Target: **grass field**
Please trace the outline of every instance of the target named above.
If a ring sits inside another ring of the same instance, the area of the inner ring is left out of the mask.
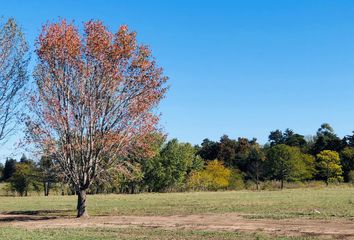
[[[326,219],[329,218],[354,218],[354,188],[346,187],[342,188],[300,189],[277,191],[237,191],[213,192],[169,193],[139,194],[133,195],[88,195],[88,209],[90,215],[146,215],[150,216],[157,215],[184,215],[206,213],[226,213],[235,212],[246,215],[253,218],[284,218],[313,217]],[[51,196],[47,197],[41,196],[33,197],[0,197],[0,208],[2,212],[25,212],[43,215],[75,215],[76,196]],[[321,212],[314,215],[314,210]]]
[[[140,228],[118,229],[120,228],[110,229],[91,228],[71,229],[27,230],[15,228],[0,229],[0,239],[5,240],[24,240],[22,239],[31,240],[64,240],[68,239],[73,240],[108,240],[112,239],[127,240],[134,240],[151,239],[155,240],[159,239],[170,240],[181,240],[183,239],[196,240],[251,240],[255,239],[260,240],[269,240],[273,239],[280,240],[309,240],[316,239],[313,237],[278,237],[270,236],[260,233],[249,233],[227,232],[199,231],[188,231],[184,230],[180,231]]]
[[[278,191],[259,191],[200,192],[182,193],[169,193],[126,195],[88,195],[88,208],[90,216],[161,216],[203,214],[215,214],[236,213],[246,218],[259,219],[319,219],[334,220],[339,219],[354,220],[354,188],[349,187],[335,188],[307,189],[298,189]],[[46,229],[29,229],[0,226],[0,239],[276,239],[263,233],[248,233],[179,229],[181,230],[146,228],[72,228],[58,229],[54,228]],[[0,209],[3,214],[24,214],[40,216],[75,216],[76,196],[63,196],[33,197],[0,197]],[[277,239],[316,239],[311,237],[287,237],[277,236]]]

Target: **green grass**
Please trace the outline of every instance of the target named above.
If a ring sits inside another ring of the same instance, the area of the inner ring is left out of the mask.
[[[298,217],[326,219],[331,218],[345,218],[349,219],[354,218],[354,188],[344,188],[302,189],[297,189],[278,191],[240,191],[218,192],[172,193],[125,195],[88,195],[88,207],[90,215],[184,215],[193,214],[226,213],[234,212],[246,215],[251,218],[291,218]],[[30,197],[0,197],[0,211],[4,212],[24,212],[39,211],[33,213],[43,215],[75,215],[76,196],[34,196]],[[314,215],[314,209],[319,210],[319,214]]]
[[[339,187],[335,188],[309,189],[297,189],[278,191],[259,191],[200,192],[182,193],[170,193],[127,195],[88,195],[88,206],[90,215],[178,215],[224,213],[238,213],[250,218],[314,218],[322,219],[335,218],[341,218],[350,219],[354,218],[354,188],[346,187]],[[30,239],[43,240],[58,239],[91,240],[108,239],[169,239],[173,240],[188,239],[194,240],[205,239],[244,239],[248,240],[255,239],[276,239],[291,240],[319,239],[311,237],[293,237],[271,236],[261,233],[252,233],[192,230],[180,230],[136,227],[126,228],[71,228],[29,229],[8,227],[2,226],[0,230],[0,239],[8,240]],[[31,196],[29,197],[0,197],[0,212],[6,212],[58,216],[62,215],[71,216],[75,215],[76,196]],[[313,215],[314,209],[319,210],[319,214]]]
[[[199,231],[181,230],[167,230],[144,228],[113,228],[115,229],[106,228],[102,229],[98,228],[59,229],[26,230],[19,228],[0,228],[0,239],[5,240],[24,240],[22,239],[31,240],[62,240],[66,239],[75,240],[106,240],[110,239],[131,240],[151,239],[177,240],[187,239],[192,240],[229,240],[233,239],[238,240],[252,240],[256,239],[261,240],[275,239],[280,240],[305,240],[316,239],[309,237],[281,237],[269,236],[259,233],[247,234],[249,233],[227,232]]]

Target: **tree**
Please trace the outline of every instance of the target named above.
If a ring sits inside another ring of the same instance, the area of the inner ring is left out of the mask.
[[[285,141],[284,143],[289,146],[297,147],[301,148],[305,147],[307,143],[304,136],[300,134],[295,133],[291,130],[289,128],[285,130],[284,135]]]
[[[346,147],[340,152],[341,166],[342,164],[343,174],[346,182],[347,181],[349,180],[348,177],[349,172],[354,170],[354,148],[350,147]]]
[[[244,172],[247,172],[247,168],[249,163],[248,161],[248,157],[249,157],[253,147],[256,145],[257,145],[257,140],[255,139],[250,140],[246,138],[242,138],[240,136],[236,142],[236,146],[235,151],[236,155],[233,166],[231,166],[235,169],[238,169]]]
[[[50,190],[57,181],[58,177],[57,169],[55,167],[54,163],[54,159],[51,158],[51,156],[43,155],[40,160],[38,164],[38,176],[43,185],[44,195],[48,197]]]
[[[16,170],[13,175],[10,179],[11,188],[19,193],[21,197],[23,196],[27,196],[31,184],[34,185],[36,183],[34,173],[35,171],[34,166],[30,163],[24,162],[26,163],[18,163],[16,166]]]
[[[218,154],[219,148],[218,143],[210,140],[207,138],[205,139],[204,139],[199,150],[197,154],[202,158],[205,160],[212,160],[216,159]]]
[[[268,138],[271,146],[273,146],[279,144],[284,144],[290,146],[298,147],[302,148],[302,147],[306,146],[307,143],[304,136],[296,133],[294,133],[294,131],[288,128],[283,132],[279,130],[276,130],[271,132]]]
[[[278,130],[274,130],[276,131],[271,131],[269,136],[268,139],[269,141],[271,146],[275,146],[276,145],[285,143],[284,142],[283,135],[282,131]]]
[[[27,158],[25,154],[24,153],[21,157],[19,162],[22,163],[33,163],[33,160]]]
[[[354,130],[351,135],[346,135],[343,139],[343,141],[346,143],[344,144],[350,147],[354,147]]]
[[[145,174],[144,181],[149,187],[153,191],[165,191],[173,187],[181,187],[187,178],[190,173],[203,167],[203,162],[201,158],[196,154],[195,149],[191,144],[187,143],[179,143],[176,139],[172,139],[164,145],[159,154],[159,155],[150,160],[145,163],[144,170]]]
[[[78,197],[77,212],[78,217],[88,216],[86,206],[86,192],[94,180],[107,173],[110,168],[121,165],[132,146],[144,142],[139,140],[152,132],[157,131],[158,116],[154,110],[168,88],[165,85],[167,79],[152,56],[148,47],[137,43],[135,33],[129,31],[127,26],[121,26],[117,33],[111,33],[100,21],[90,21],[85,23],[84,33],[81,37],[75,25],[62,21],[44,26],[36,45],[36,52],[38,56],[38,62],[34,74],[36,85],[35,92],[31,98],[31,112],[27,122],[29,139],[42,149],[54,155],[58,165],[75,191]]]
[[[316,134],[316,139],[312,149],[312,153],[315,155],[319,153],[324,150],[330,150],[339,152],[341,151],[343,147],[343,143],[341,139],[335,134],[333,128],[327,123],[325,123],[321,125]]]
[[[237,164],[235,162],[236,160],[236,152],[237,142],[234,140],[230,139],[227,135],[224,135],[220,138],[217,159],[223,162],[228,167],[233,167]]]
[[[270,177],[277,180],[281,180],[281,190],[284,185],[284,181],[299,181],[308,179],[312,178],[312,175],[314,171],[314,159],[310,156],[306,154],[301,153],[300,149],[296,147],[293,147],[282,144],[279,144],[269,149],[267,156],[267,160]]]
[[[213,191],[220,189],[225,189],[229,186],[230,182],[230,178],[232,173],[232,171],[224,166],[222,162],[217,160],[213,160],[213,161],[208,162],[204,170],[198,171],[193,172],[189,179],[188,186],[194,189],[210,190],[214,190]]]
[[[3,177],[4,170],[4,166],[1,162],[0,165],[0,181],[4,181],[3,180],[4,175]]]
[[[319,176],[323,179],[324,179],[327,185],[332,181],[341,181],[343,180],[342,173],[343,173],[342,168],[340,164],[340,158],[338,153],[334,151],[328,150],[324,150],[322,151],[316,155],[317,159],[317,165],[319,172]]]
[[[16,165],[17,161],[15,159],[9,158],[11,159],[6,159],[5,165],[3,171],[3,180],[6,181],[11,178],[16,169]]]
[[[257,144],[253,144],[249,153],[246,159],[245,165],[246,167],[246,172],[249,177],[251,177],[256,184],[256,189],[258,190],[259,189],[259,185],[260,179],[264,173],[264,165],[266,158],[264,153],[260,146]]]
[[[6,22],[0,21],[0,141],[4,140],[15,128],[17,124],[14,120],[18,116],[19,112],[21,99],[20,94],[28,79],[27,68],[29,60],[28,47],[23,34],[20,28],[16,23],[14,19],[10,18]]]

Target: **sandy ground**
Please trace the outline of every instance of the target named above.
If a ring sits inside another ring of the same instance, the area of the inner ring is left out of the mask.
[[[326,220],[304,219],[288,219],[284,220],[262,219],[248,219],[236,214],[191,215],[185,216],[100,216],[90,217],[86,219],[80,219],[64,217],[46,217],[34,215],[14,214],[0,214],[0,226],[8,225],[18,227],[22,227],[30,229],[43,228],[64,228],[87,227],[148,227],[153,228],[176,229],[206,230],[221,231],[242,231],[249,232],[262,231],[270,234],[279,235],[297,236],[298,235],[323,236],[330,239],[334,238],[345,239],[354,239],[354,221],[344,220]]]

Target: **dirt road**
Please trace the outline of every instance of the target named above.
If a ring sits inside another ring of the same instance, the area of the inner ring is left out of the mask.
[[[342,239],[354,239],[354,221],[344,220],[326,220],[304,219],[288,219],[284,220],[264,219],[248,219],[236,214],[191,215],[185,216],[96,216],[85,219],[81,219],[62,217],[46,217],[34,215],[8,214],[0,214],[0,225],[7,225],[32,229],[39,228],[65,228],[88,227],[148,227],[170,229],[212,230],[215,231],[242,231],[249,232],[262,231],[270,234],[294,236],[301,235],[322,236],[332,238],[336,237]]]

